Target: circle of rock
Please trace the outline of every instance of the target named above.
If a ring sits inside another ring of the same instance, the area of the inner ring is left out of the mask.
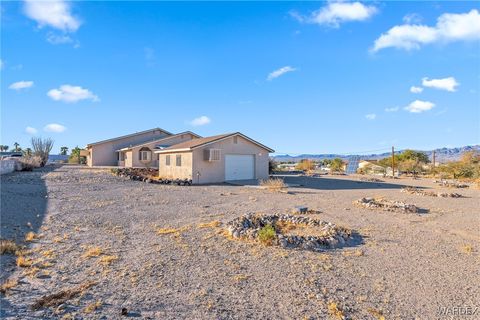
[[[362,198],[354,202],[354,204],[367,208],[372,209],[380,209],[388,211],[400,211],[412,213],[417,213],[420,211],[419,208],[412,204],[408,204],[403,202],[397,201],[390,201],[382,199],[366,198]]]
[[[307,250],[320,251],[326,248],[334,248],[344,245],[352,236],[351,230],[347,229],[325,221],[308,217],[285,214],[262,215],[248,214],[237,218],[227,223],[226,227],[229,234],[234,238],[240,239],[240,238],[253,240],[257,240],[259,231],[264,227],[270,225],[274,227],[276,233],[275,238],[272,242],[274,245],[278,245],[284,248],[299,248]],[[317,227],[322,234],[321,236],[285,235],[279,232],[275,226],[279,222],[287,222],[293,224]]]

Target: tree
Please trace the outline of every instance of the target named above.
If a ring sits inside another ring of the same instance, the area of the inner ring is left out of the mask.
[[[270,158],[269,161],[269,172],[270,174],[277,169],[277,162],[272,158]]]
[[[29,157],[33,156],[32,155],[32,150],[31,148],[27,148],[24,150],[23,151],[24,156]]]
[[[19,151],[19,143],[15,142],[14,145],[14,151],[17,152]]]
[[[8,145],[0,145],[0,151],[6,151],[10,148],[9,147]]]
[[[48,161],[49,154],[53,147],[54,140],[53,142],[53,140],[49,138],[43,139],[39,137],[32,137],[31,142],[34,153],[35,156],[39,156],[41,160],[40,166],[45,166]]]
[[[305,171],[310,171],[314,169],[314,163],[312,160],[308,159],[303,159],[298,162],[295,169]]]
[[[81,150],[77,145],[76,147],[72,149],[71,153],[68,160],[69,163],[84,164],[86,163],[86,157],[80,155],[81,151]]]
[[[60,148],[60,154],[63,155],[67,155],[68,151],[69,148],[65,146],[64,146]]]
[[[344,171],[344,164],[343,160],[339,158],[336,158],[332,160],[330,164],[330,171],[335,172],[340,172]]]

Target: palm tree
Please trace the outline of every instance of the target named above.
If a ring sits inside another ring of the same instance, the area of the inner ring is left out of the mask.
[[[24,150],[24,154],[27,156],[31,156],[32,154],[32,150],[31,148],[27,148]]]
[[[16,152],[20,151],[19,150],[18,146],[19,148],[19,143],[15,142],[14,145],[14,151]]]
[[[69,148],[64,146],[60,148],[60,152],[61,150],[60,154],[63,155],[67,155],[67,154]]]
[[[0,145],[0,151],[7,151],[8,150],[9,146],[5,145]]]

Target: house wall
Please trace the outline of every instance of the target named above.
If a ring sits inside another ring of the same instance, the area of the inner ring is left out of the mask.
[[[159,177],[163,178],[174,179],[192,179],[192,152],[181,152],[183,153],[160,154],[159,161]],[[176,166],[176,155],[182,155],[181,166]],[[166,166],[166,156],[170,154],[170,166]]]
[[[139,144],[145,142],[156,139],[160,139],[169,135],[160,130],[154,130],[141,134],[124,138],[93,145],[89,149],[90,153],[87,157],[87,166],[116,166],[118,162],[118,155],[116,150],[127,147],[131,145]]]
[[[140,147],[132,148],[133,154],[133,167],[145,167],[158,168],[159,164],[158,158],[158,154],[154,154],[154,149],[158,144],[170,146],[176,144],[186,141],[188,141],[196,137],[189,133],[186,133],[178,136],[173,136],[170,138],[168,138],[164,141],[160,142],[153,142]],[[149,147],[152,151],[152,161],[149,163],[147,163],[140,161],[140,157],[139,152],[142,147]]]
[[[193,165],[192,169],[193,179],[193,183],[198,183],[202,184],[211,183],[220,183],[225,181],[225,154],[248,154],[255,155],[255,179],[268,179],[269,175],[268,169],[269,157],[269,152],[255,144],[239,136],[238,135],[237,144],[234,143],[233,137],[217,142],[213,143],[201,148],[198,148],[192,151],[193,157]],[[212,162],[204,160],[204,149],[221,149],[221,154],[220,161],[212,161]],[[196,176],[198,172],[200,176]]]

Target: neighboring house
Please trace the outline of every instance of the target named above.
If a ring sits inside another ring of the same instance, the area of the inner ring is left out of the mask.
[[[175,179],[192,179],[194,184],[219,183],[226,181],[254,179],[268,179],[269,175],[269,153],[275,151],[250,138],[238,132],[227,134],[195,139],[168,147],[162,150],[155,151],[159,156],[159,176],[164,178]]]
[[[86,154],[88,166],[118,166],[119,154],[117,150],[127,147],[131,145],[135,145],[146,142],[156,140],[170,136],[174,134],[159,128],[154,128],[149,130],[148,130],[110,139],[88,144],[86,147],[87,154]]]
[[[154,140],[133,145],[117,150],[119,155],[118,162],[118,167],[151,167],[158,168],[159,165],[158,160],[158,154],[154,154],[153,151],[164,149],[173,145],[201,137],[193,132],[188,131]]]

